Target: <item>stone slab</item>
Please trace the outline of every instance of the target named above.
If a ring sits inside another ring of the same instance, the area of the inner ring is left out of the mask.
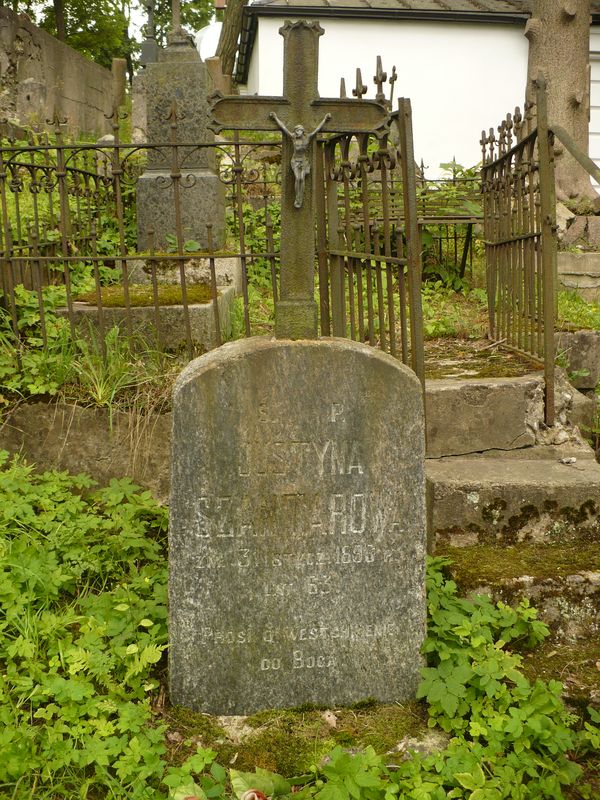
[[[145,71],[146,105],[148,142],[167,146],[162,150],[148,150],[148,169],[161,169],[170,164],[172,153],[168,145],[171,141],[171,123],[170,114],[174,100],[177,105],[177,141],[181,143],[213,142],[215,136],[209,128],[210,120],[208,97],[211,87],[207,69],[194,47],[190,47],[179,53],[177,59],[148,64]],[[179,151],[180,165],[185,174],[191,169],[202,169],[215,170],[215,148],[186,147]]]
[[[568,228],[572,223],[576,216],[574,212],[569,209],[562,203],[558,202],[556,206],[556,220],[558,228],[558,235],[559,241],[562,241]],[[135,89],[135,77],[134,79],[134,91]]]
[[[570,379],[573,386],[579,389],[595,389],[600,381],[600,331],[588,330],[582,330],[573,332],[560,332],[555,335],[555,340],[557,353],[563,356],[566,362],[567,373],[571,375]]]
[[[587,216],[575,216],[571,223],[567,228],[562,238],[563,245],[569,246],[585,242],[587,233]]]
[[[586,438],[591,438],[591,432],[598,424],[599,405],[597,396],[593,393],[588,397],[580,391],[573,392],[572,406],[569,415],[569,421],[573,426],[577,426],[582,436]]]
[[[171,413],[141,415],[104,408],[85,408],[75,404],[35,402],[18,404],[12,411],[4,414],[0,428],[0,449],[5,449],[12,453],[21,453],[29,463],[35,464],[42,471],[52,469],[67,470],[75,474],[83,472],[89,474],[101,485],[107,485],[112,478],[129,477],[136,483],[150,490],[159,501],[165,502],[169,495],[171,419]]]
[[[424,432],[421,390],[415,375],[391,357],[365,345],[344,340],[298,341],[250,339],[227,344],[191,363],[181,375],[174,390],[173,456],[170,537],[170,696],[173,703],[216,714],[247,714],[262,709],[303,704],[349,704],[369,696],[385,701],[400,701],[414,695],[419,679],[420,649],[425,629],[424,559],[425,549]]]
[[[184,348],[187,343],[187,332],[185,315],[183,305],[161,305],[159,309],[159,327],[156,326],[155,310],[154,306],[130,308],[133,337],[132,341],[134,348],[138,340],[142,347],[154,347],[158,346],[162,349],[174,351]],[[215,320],[213,304],[209,303],[189,304],[188,309],[192,342],[196,351],[207,351],[217,346]],[[85,302],[73,302],[73,309],[75,324],[84,334],[92,327],[98,331],[100,325],[98,307]],[[219,318],[222,340],[231,334],[231,317],[232,305],[235,299],[235,291],[233,285],[221,289],[218,298]],[[115,325],[125,330],[127,326],[127,312],[125,308],[109,307],[102,310],[104,328],[108,330]],[[68,318],[67,307],[56,309],[56,315]]]
[[[595,248],[600,244],[600,217],[596,216],[587,216],[587,234],[586,239],[588,245]]]
[[[496,542],[504,544],[514,544],[520,541],[552,542],[564,538],[581,536],[600,538],[600,465],[595,461],[591,448],[580,445],[576,448],[545,447],[538,453],[538,447],[507,454],[498,451],[477,457],[473,455],[428,460],[426,467],[428,488],[429,538],[431,550],[438,543],[459,546]]]
[[[487,594],[496,602],[501,601],[513,606],[524,597],[537,609],[540,620],[549,625],[553,643],[580,643],[584,640],[590,645],[595,638],[599,646],[600,624],[600,554],[594,544],[578,543],[576,552],[572,543],[547,545],[520,544],[514,547],[490,546],[470,548],[451,548],[445,553],[452,561],[448,572],[463,594]]]
[[[559,252],[557,259],[558,277],[560,286],[564,289],[577,292],[581,297],[591,302],[600,301],[600,253],[594,252],[573,253],[569,252]]]
[[[426,381],[427,411],[427,456],[431,458],[452,455],[458,455],[492,449],[510,450],[533,445],[536,437],[526,422],[529,401],[539,384],[538,377],[525,376],[520,378],[472,379],[459,381],[448,379]]]

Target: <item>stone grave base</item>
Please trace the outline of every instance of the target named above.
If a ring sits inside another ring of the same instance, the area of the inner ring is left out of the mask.
[[[242,265],[239,257],[230,256],[215,258],[215,269],[217,284],[220,288],[232,286],[238,295],[242,295]],[[185,276],[188,284],[204,283],[210,286],[211,278],[210,263],[208,258],[201,258],[191,257],[185,264]],[[170,285],[180,285],[181,281],[179,265],[176,261],[169,262],[160,261],[156,270],[158,283]],[[140,259],[127,261],[129,282],[137,284],[151,284],[151,276],[146,260]]]
[[[164,350],[176,351],[185,348],[187,341],[185,315],[183,305],[164,305],[159,307],[159,329],[156,328],[154,307],[133,307],[128,311],[131,315],[133,336],[132,343],[134,347],[159,347]],[[188,308],[192,340],[196,349],[207,351],[217,346],[213,301],[202,304],[190,304]],[[98,307],[85,302],[73,302],[73,308],[76,328],[84,336],[88,336],[90,331],[99,333],[99,314]],[[231,334],[232,318],[232,309],[236,294],[233,286],[220,287],[218,301],[221,335],[223,341]],[[127,331],[126,308],[107,307],[102,310],[103,322],[106,331],[117,324],[123,332]],[[56,309],[56,315],[68,318],[67,307]]]

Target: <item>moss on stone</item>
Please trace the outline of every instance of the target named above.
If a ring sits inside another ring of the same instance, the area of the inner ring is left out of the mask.
[[[531,680],[538,678],[545,681],[558,680],[563,684],[564,689],[563,694],[566,700],[580,710],[584,710],[591,703],[596,706],[600,705],[600,671],[598,667],[598,656],[600,643],[597,638],[573,644],[550,641],[523,656],[522,668],[525,675]]]
[[[131,284],[129,288],[129,301],[131,307],[149,307],[155,304],[153,289],[151,285],[143,285]],[[157,292],[159,306],[174,305],[179,305],[183,304],[181,287],[177,285],[159,285]],[[123,286],[114,286],[102,287],[101,292],[102,306],[107,307],[117,307],[122,308],[126,306]],[[188,304],[203,304],[211,301],[211,288],[204,284],[194,284],[186,287]],[[75,300],[97,305],[99,299],[95,290],[77,296]]]
[[[577,541],[557,544],[529,543],[522,542],[515,546],[481,545],[466,548],[440,547],[437,554],[449,556],[454,561],[450,569],[453,577],[462,589],[469,590],[479,586],[488,585],[493,587],[501,586],[506,582],[525,575],[540,579],[564,577],[582,572],[600,570],[600,552],[596,542],[584,543]]]
[[[324,710],[315,708],[266,710],[239,720],[236,729],[242,733],[238,738],[229,731],[225,720],[179,707],[169,709],[164,716],[169,728],[167,739],[171,749],[170,756],[171,763],[180,763],[200,745],[214,749],[218,754],[218,761],[225,766],[233,763],[237,769],[250,771],[260,767],[289,776],[305,772],[313,763],[319,763],[328,751],[338,744],[350,748],[362,748],[370,745],[378,752],[391,751],[405,736],[418,737],[428,729],[425,707],[418,702],[390,705],[370,701],[350,708]]]

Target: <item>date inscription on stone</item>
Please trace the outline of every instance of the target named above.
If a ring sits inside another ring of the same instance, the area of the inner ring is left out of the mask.
[[[306,703],[331,704],[351,703],[368,696],[390,701],[409,698],[416,690],[425,620],[424,579],[425,540],[423,415],[419,382],[406,367],[366,346],[349,342],[291,342],[260,340],[231,343],[191,363],[179,378],[174,395],[174,430],[170,541],[170,682],[173,702],[216,714],[246,714],[264,708]]]

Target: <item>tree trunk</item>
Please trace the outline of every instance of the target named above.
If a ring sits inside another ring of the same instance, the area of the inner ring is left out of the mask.
[[[233,75],[238,39],[241,31],[243,10],[249,0],[228,0],[216,53],[221,58],[221,68],[224,75]]]
[[[533,0],[533,14],[526,27],[525,34],[529,41],[528,75],[526,95],[528,101],[533,101],[535,97],[534,82],[541,72],[546,79],[548,90],[548,113],[550,122],[564,127],[572,136],[578,147],[587,155],[589,146],[589,93],[590,89],[589,56],[590,0]],[[588,174],[557,140],[555,148],[557,196],[559,200],[583,200],[596,198],[597,194],[592,187]]]
[[[64,9],[63,0],[53,0],[56,30],[56,36],[60,41],[65,42],[66,40],[66,31]]]

